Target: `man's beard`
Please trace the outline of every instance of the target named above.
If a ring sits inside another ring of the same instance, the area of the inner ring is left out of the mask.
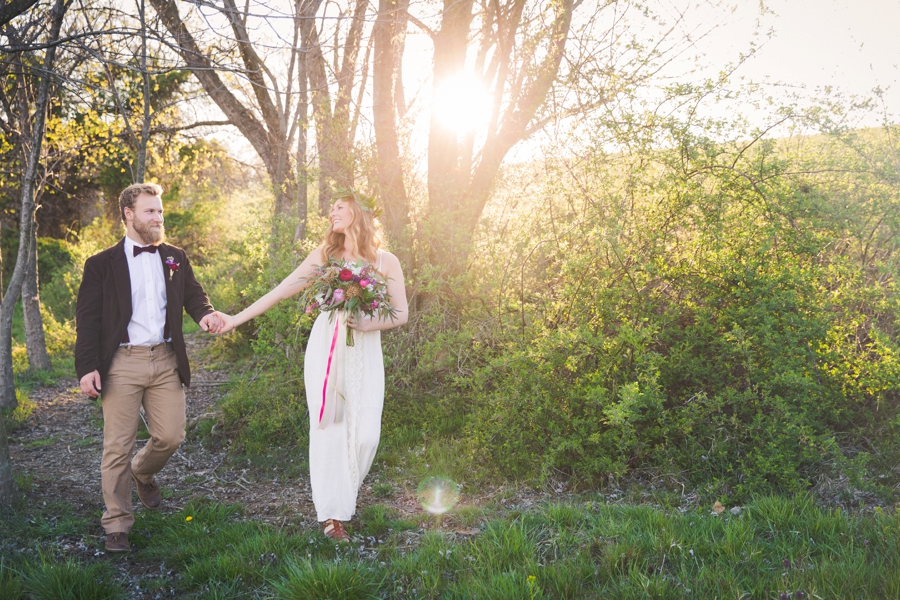
[[[152,228],[149,223],[146,223],[134,218],[133,227],[135,231],[141,238],[145,244],[154,245],[161,243],[165,240],[165,232],[164,225],[160,224],[158,229]]]

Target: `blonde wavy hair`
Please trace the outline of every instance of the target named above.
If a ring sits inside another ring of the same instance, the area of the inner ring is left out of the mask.
[[[376,263],[378,250],[385,245],[372,212],[367,211],[362,209],[352,196],[336,198],[335,202],[341,201],[346,203],[353,217],[352,222],[346,226],[344,233],[335,232],[331,223],[326,232],[323,247],[323,252],[326,258],[339,256],[344,252],[346,239],[350,240],[350,246],[353,255],[372,263]]]

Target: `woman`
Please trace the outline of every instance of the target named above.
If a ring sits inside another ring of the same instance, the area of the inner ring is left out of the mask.
[[[380,339],[381,331],[405,324],[408,318],[408,305],[401,266],[395,255],[380,249],[381,240],[375,225],[375,201],[352,190],[347,190],[336,197],[329,216],[330,224],[323,243],[307,256],[300,266],[271,291],[235,316],[217,313],[223,323],[213,333],[224,333],[263,313],[279,302],[296,294],[309,284],[305,281],[316,267],[333,258],[351,262],[362,260],[373,264],[387,281],[391,305],[397,310],[394,319],[385,320],[365,316],[358,320],[346,315],[346,325],[353,330],[354,345],[341,348],[343,387],[343,416],[327,427],[318,428],[318,419],[334,327],[330,314],[323,311],[315,321],[306,349],[304,378],[310,419],[310,471],[313,501],[325,535],[339,541],[350,539],[340,522],[352,519],[360,486],[371,466],[379,441],[384,392],[384,371]]]

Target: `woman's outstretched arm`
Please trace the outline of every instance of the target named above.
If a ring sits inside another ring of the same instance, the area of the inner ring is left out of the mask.
[[[218,334],[227,332],[265,312],[282,300],[291,297],[301,291],[309,284],[303,280],[311,275],[315,267],[324,263],[322,248],[318,247],[310,253],[298,267],[279,284],[248,307],[236,315],[232,316],[216,311],[223,324],[214,330],[211,326],[210,331]]]

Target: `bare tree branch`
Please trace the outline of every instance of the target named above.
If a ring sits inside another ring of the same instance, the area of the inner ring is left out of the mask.
[[[0,6],[0,27],[4,26],[14,18],[22,14],[32,7],[39,0],[10,0],[10,1]]]

